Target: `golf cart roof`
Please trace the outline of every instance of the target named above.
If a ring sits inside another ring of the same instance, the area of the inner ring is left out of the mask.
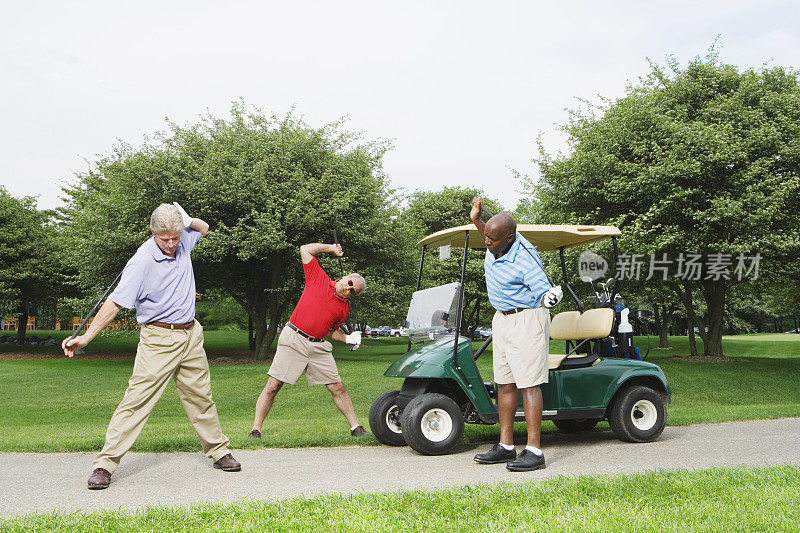
[[[554,250],[559,248],[587,244],[607,239],[621,235],[620,230],[614,226],[563,225],[518,224],[517,230],[540,251]],[[439,231],[428,236],[418,242],[417,246],[439,247],[449,245],[453,247],[462,247],[465,241],[465,232],[469,230],[469,247],[478,249],[485,248],[484,240],[473,223]]]

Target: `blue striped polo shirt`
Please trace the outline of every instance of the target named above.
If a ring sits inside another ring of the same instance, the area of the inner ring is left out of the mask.
[[[488,296],[491,303],[494,308],[501,311],[519,308],[534,308],[540,306],[542,297],[551,287],[541,264],[541,258],[533,245],[517,232],[514,242],[506,254],[498,259],[487,249],[485,258],[484,267]]]

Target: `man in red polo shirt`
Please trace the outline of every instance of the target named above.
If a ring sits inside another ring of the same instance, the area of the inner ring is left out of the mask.
[[[340,244],[311,243],[299,247],[305,278],[305,288],[288,322],[280,334],[275,356],[269,371],[269,380],[257,400],[253,429],[248,436],[252,438],[261,438],[261,428],[278,392],[285,383],[295,384],[304,371],[310,385],[325,384],[330,391],[335,404],[345,417],[354,436],[368,435],[365,429],[358,423],[352,402],[340,378],[332,352],[332,345],[324,337],[351,344],[361,344],[361,331],[346,335],[339,330],[350,312],[348,298],[361,292],[365,285],[364,278],[358,274],[350,274],[337,281],[333,281],[320,266],[315,256],[321,253],[331,253],[337,256],[344,255]]]

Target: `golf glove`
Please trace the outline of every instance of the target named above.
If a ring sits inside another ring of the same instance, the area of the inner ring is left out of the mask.
[[[176,202],[172,204],[177,208],[181,215],[184,226],[185,227],[189,227],[192,221],[192,217],[190,217],[184,209]]]
[[[361,341],[362,331],[356,331],[345,336],[345,341],[347,344],[360,345]]]
[[[554,286],[549,289],[544,295],[542,301],[544,307],[549,309],[553,307],[559,303],[563,296],[562,290],[560,286]]]

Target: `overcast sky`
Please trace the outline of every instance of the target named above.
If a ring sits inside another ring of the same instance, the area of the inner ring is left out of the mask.
[[[722,61],[746,68],[765,64],[800,67],[800,3],[789,1],[701,1],[601,2],[348,1],[140,2],[18,2],[4,6],[0,37],[0,106],[0,182],[13,196],[38,195],[40,209],[59,206],[60,186],[120,140],[137,145],[165,127],[165,117],[182,124],[193,122],[207,109],[222,117],[238,97],[268,113],[284,114],[293,106],[315,128],[348,115],[348,129],[365,132],[367,139],[391,139],[396,147],[383,159],[392,186],[435,191],[446,185],[480,186],[510,209],[517,205],[520,187],[509,168],[535,176],[536,137],[541,135],[549,152],[566,149],[557,125],[567,120],[566,108],[578,107],[578,98],[596,100],[596,96],[621,97],[627,83],[648,71],[647,56],[662,64],[669,53],[683,63],[705,52],[719,34]]]

